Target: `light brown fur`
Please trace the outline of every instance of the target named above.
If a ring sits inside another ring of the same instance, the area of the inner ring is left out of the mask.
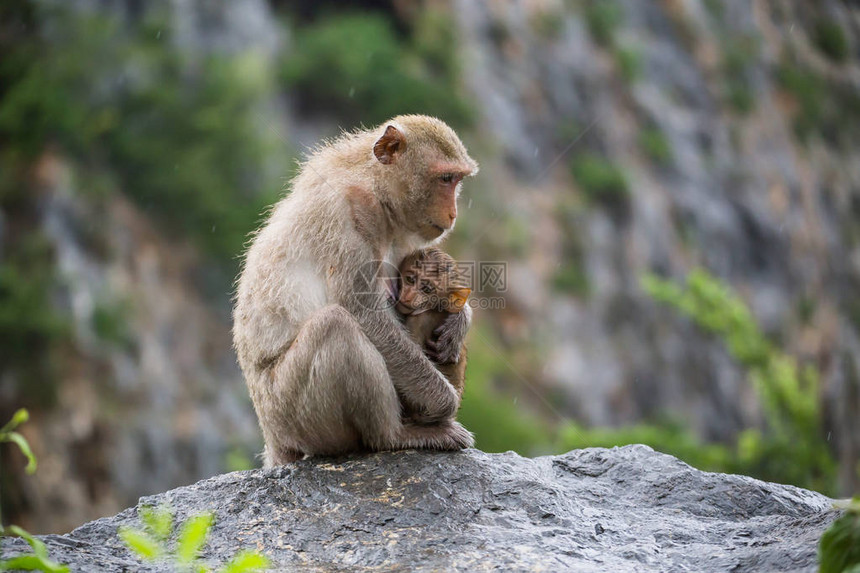
[[[265,463],[268,467],[309,455],[406,448],[456,449],[472,445],[472,434],[451,420],[459,403],[458,393],[410,339],[386,301],[390,266],[383,261],[400,261],[405,254],[440,241],[454,227],[459,180],[478,169],[453,131],[441,121],[424,116],[400,116],[376,128],[346,134],[314,151],[291,184],[291,193],[279,202],[250,245],[238,283],[234,311],[234,343],[266,443]],[[400,405],[412,411],[421,424],[403,424]]]

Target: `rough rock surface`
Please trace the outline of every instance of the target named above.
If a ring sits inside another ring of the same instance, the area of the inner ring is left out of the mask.
[[[313,459],[273,470],[255,470],[222,475],[141,500],[139,506],[169,502],[180,520],[193,513],[214,509],[217,519],[202,557],[213,566],[225,562],[241,548],[259,549],[269,555],[278,570],[383,571],[509,570],[550,571],[815,571],[817,540],[836,515],[828,498],[813,492],[739,476],[703,472],[642,445],[607,450],[595,448],[529,460],[513,453],[488,454],[475,450],[458,453],[397,452],[338,459]],[[121,524],[138,525],[137,508],[130,508],[115,516],[87,523],[69,534],[43,536],[52,557],[71,564],[75,571],[168,571],[169,563],[141,565],[123,546],[115,533]],[[4,556],[24,548],[20,540],[4,541]]]

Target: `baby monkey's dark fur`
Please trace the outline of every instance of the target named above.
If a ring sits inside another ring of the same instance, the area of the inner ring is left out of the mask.
[[[400,296],[396,308],[402,316],[410,336],[425,352],[457,392],[458,397],[462,397],[466,364],[466,349],[464,342],[455,354],[440,355],[436,340],[438,330],[451,314],[463,311],[471,290],[466,284],[458,270],[456,261],[446,253],[436,248],[428,248],[415,252],[404,259],[399,268],[401,280]]]

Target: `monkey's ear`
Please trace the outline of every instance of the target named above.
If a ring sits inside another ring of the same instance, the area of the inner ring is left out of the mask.
[[[373,151],[376,158],[383,164],[390,164],[406,150],[406,141],[402,132],[393,125],[388,125],[383,135],[374,144]]]
[[[455,312],[461,311],[465,305],[468,298],[471,292],[470,288],[463,287],[454,290],[449,293],[448,298],[450,309]]]

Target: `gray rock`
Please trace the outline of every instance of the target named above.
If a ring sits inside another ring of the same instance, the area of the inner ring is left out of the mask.
[[[573,451],[564,455],[527,459],[513,453],[489,454],[474,450],[457,453],[397,452],[337,459],[312,459],[281,468],[230,473],[140,500],[139,506],[169,502],[179,518],[210,509],[218,515],[202,557],[212,565],[224,563],[241,548],[259,549],[268,555],[279,570],[364,571],[475,571],[495,569],[513,571],[815,571],[817,539],[837,515],[826,496],[794,487],[762,482],[748,477],[703,472],[645,446],[629,446],[610,450],[598,448]],[[137,508],[130,508],[115,516],[90,522],[64,536],[43,536],[52,557],[71,564],[74,571],[168,571],[169,564],[139,564],[116,536],[118,525],[138,525]],[[21,540],[5,540],[4,556],[24,550]]]

